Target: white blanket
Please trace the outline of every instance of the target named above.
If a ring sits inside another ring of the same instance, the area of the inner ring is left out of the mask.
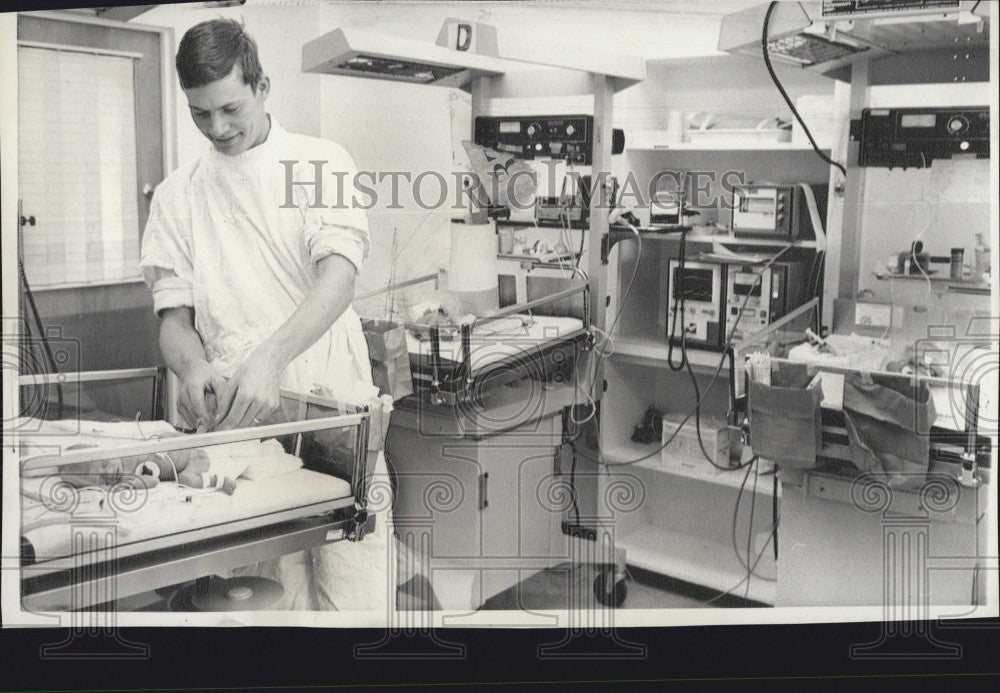
[[[120,497],[117,511],[110,508],[104,492],[96,489],[81,489],[78,504],[73,514],[50,509],[38,499],[52,481],[40,478],[23,480],[23,513],[22,536],[30,542],[39,561],[70,555],[74,528],[78,530],[87,526],[87,518],[112,518],[117,545],[168,536],[289,510],[301,510],[300,517],[318,514],[314,505],[351,497],[351,486],[346,481],[304,468],[290,473],[257,481],[239,478],[233,495],[209,489],[186,489],[173,482],[162,482],[145,495],[141,491],[135,503],[127,503],[128,498]],[[179,536],[177,543],[183,543],[183,536]]]

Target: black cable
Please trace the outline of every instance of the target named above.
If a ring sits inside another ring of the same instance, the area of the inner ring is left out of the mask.
[[[695,419],[696,438],[701,452],[706,460],[716,468],[727,471],[733,469],[733,467],[719,465],[706,450],[703,440],[701,430],[700,409],[702,400],[696,378],[687,355],[685,336],[682,332],[681,341],[682,365],[685,365],[691,382],[695,391],[696,404],[694,409]],[[679,266],[683,269],[684,259],[684,245],[682,236],[681,248],[679,254]],[[764,272],[763,268],[754,284],[762,282]],[[717,381],[713,379],[705,393],[705,397]],[[668,364],[672,370],[676,370],[670,362],[671,357],[668,346]],[[742,311],[734,324],[734,330],[742,316]],[[681,311],[683,317],[683,303],[684,299],[682,294],[681,301]],[[728,344],[727,349],[724,353],[724,358],[728,351]],[[745,298],[744,307],[747,303]],[[742,468],[742,465],[735,468]]]
[[[757,464],[753,465],[754,475],[754,484],[751,496],[750,514],[748,523],[747,546],[747,552],[746,552],[748,568],[745,595],[748,598],[752,572],[749,566],[750,562],[752,538],[753,538],[753,525],[758,477],[759,467],[759,459]]]
[[[743,569],[748,571],[749,575],[768,582],[774,582],[775,579],[756,574],[755,570],[762,554],[771,541],[771,537],[751,565],[750,560],[750,548],[747,549],[747,560],[744,562],[738,542],[737,531],[739,509],[742,503],[742,497],[747,485],[752,465],[759,465],[759,458],[755,456],[739,468],[748,468],[740,486],[733,512],[731,527],[731,544],[735,556]],[[776,537],[777,524],[774,524],[769,533]],[[743,578],[730,591],[742,585],[747,578]],[[756,494],[756,478],[755,476],[754,499]],[[751,510],[751,522],[752,520],[753,510]],[[752,535],[752,523],[750,531]]]
[[[786,245],[765,263],[758,274],[755,282],[751,287],[746,296],[726,341],[724,352],[721,357],[707,389],[696,404],[698,406],[717,381],[726,360],[727,353],[731,346],[736,330],[755,287],[762,281],[764,271],[774,264],[782,255],[794,246]],[[586,459],[606,467],[618,467],[634,465],[658,454],[670,444],[679,433],[684,424],[695,414],[695,410],[691,410],[678,425],[676,429],[666,441],[656,449],[640,457],[623,462],[609,463],[601,459],[596,459],[581,455]],[[729,469],[735,470],[742,469],[750,463]]]
[[[630,296],[634,283],[636,279],[641,258],[643,243],[641,233],[634,226],[628,225],[633,232],[638,245],[636,252],[636,258],[628,285],[616,312],[616,316],[607,333],[607,337],[611,339],[626,304]],[[591,395],[593,396],[595,384],[593,382]]]
[[[576,490],[575,481],[577,458],[575,443],[571,442],[572,457],[570,473],[570,495],[576,526],[580,526],[581,522]]]
[[[737,583],[726,590],[718,593],[717,595],[700,603],[705,604],[710,604],[715,602],[725,596],[730,595],[733,591],[737,589],[747,581],[747,577],[743,576]],[[751,571],[755,570],[767,549],[768,544],[770,544],[770,538],[765,545],[756,555],[754,561],[751,565]],[[777,526],[771,528],[771,533],[776,533],[778,528]],[[775,581],[765,578],[760,578],[773,582]]]
[[[743,569],[749,571],[749,553],[748,560],[744,563],[737,541],[737,535],[738,515],[743,494],[753,466],[757,462],[757,457],[753,456],[746,465],[747,470],[741,483],[734,506],[733,510],[731,526],[731,543],[736,557]]]
[[[581,261],[584,250],[584,246],[586,234],[587,233],[585,229],[580,229],[580,246],[579,251],[576,258],[575,268],[578,269]],[[566,220],[568,226],[567,235],[571,229],[571,225],[569,223],[568,214]]]
[[[778,2],[772,0],[765,14],[763,25],[761,42],[764,61],[771,78],[803,130],[816,154],[823,160],[838,169],[846,179],[847,173],[845,167],[828,156],[818,147],[810,131],[804,122],[784,88],[775,72],[770,59],[768,44],[769,40],[769,26],[771,16]]]
[[[700,425],[700,408],[702,399],[697,382],[689,361],[686,361],[688,373],[695,392],[695,398],[697,403],[695,407],[695,419],[696,435],[699,447],[704,457],[711,465],[717,469],[725,471],[729,471],[734,469],[734,467],[719,465],[706,450],[702,437]],[[705,393],[706,398],[711,388],[711,384]],[[735,469],[742,468],[742,465],[735,467]]]
[[[613,340],[612,336],[631,294],[637,275],[641,258],[643,243],[641,234],[637,228],[629,224],[629,228],[633,233],[638,244],[634,266],[627,286],[610,327],[605,334],[608,341]],[[596,350],[596,355],[594,361],[594,376],[591,383],[590,392],[590,399],[594,412],[596,409],[596,401],[595,397],[597,384],[597,376],[600,366],[605,354],[603,350]]]
[[[772,528],[773,526],[772,535],[775,561],[778,561],[778,538],[776,529],[778,522],[778,478],[776,473],[773,477],[772,496]]]
[[[823,272],[823,261],[825,254],[825,250],[817,250],[816,254],[810,266],[810,270],[807,276],[807,286],[809,293],[805,298],[806,301],[812,298],[816,298],[820,297],[820,282]]]
[[[56,374],[60,372],[47,337],[46,332],[24,269],[21,247],[19,242],[18,253],[18,264],[19,276],[24,288],[24,294],[27,299],[39,333],[38,335],[51,373]],[[57,380],[56,384],[57,404],[57,418],[63,418],[64,410],[64,399],[62,386]]]
[[[685,289],[678,286],[679,282],[678,277],[683,275],[686,259],[686,234],[681,232],[678,254],[678,263],[670,282],[670,291],[674,294],[675,302],[670,332],[668,336],[667,355],[667,364],[671,371],[678,372],[684,368],[687,363],[687,356],[685,318]],[[673,360],[673,351],[674,343],[677,338],[676,329],[678,313],[681,319],[681,362],[675,366]]]
[[[671,371],[677,372],[686,368],[695,392],[695,419],[696,437],[700,450],[707,461],[714,467],[729,471],[731,467],[722,467],[709,455],[705,448],[701,433],[700,418],[701,396],[696,377],[691,366],[687,351],[685,320],[685,305],[686,295],[682,290],[678,291],[677,275],[682,274],[685,266],[686,258],[686,234],[681,233],[678,255],[678,263],[670,289],[674,294],[677,303],[673,312],[670,332],[668,336],[668,345],[667,364]],[[678,313],[680,313],[682,329],[680,337],[681,361],[675,366],[673,360],[673,351]]]

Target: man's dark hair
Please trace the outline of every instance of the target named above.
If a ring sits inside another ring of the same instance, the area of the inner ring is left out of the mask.
[[[241,23],[233,19],[219,18],[200,23],[190,28],[183,36],[176,57],[176,67],[182,88],[187,89],[201,87],[228,76],[236,64],[240,65],[244,82],[255,89],[263,74],[256,43]]]

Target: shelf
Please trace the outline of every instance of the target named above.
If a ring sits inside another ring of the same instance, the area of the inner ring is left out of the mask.
[[[709,145],[703,142],[684,142],[673,144],[654,144],[626,145],[626,151],[656,152],[679,151],[707,152],[714,151],[766,151],[777,152],[812,151],[811,145],[807,142],[803,143],[793,142],[749,142],[737,145],[722,142],[716,145]],[[830,147],[821,148],[821,151],[830,152]]]
[[[531,221],[507,219],[495,219],[495,222],[498,227],[521,228],[560,229],[567,229],[566,224],[560,222],[549,220]],[[568,230],[589,230],[589,220],[573,220],[569,222]]]
[[[924,282],[929,280],[933,283],[945,283],[964,287],[989,289],[989,282],[966,279],[956,279],[952,278],[948,275],[940,275],[936,274],[932,271],[925,276],[919,273],[906,275],[904,274],[885,274],[877,277],[880,280],[907,280]]]
[[[746,474],[746,469],[722,470],[713,467],[706,459],[691,460],[674,457],[665,462],[660,451],[641,461],[629,466],[633,466],[668,475],[686,478],[731,488],[738,491]],[[614,470],[613,465],[626,463],[651,454],[660,447],[661,443],[643,445],[629,442],[606,447],[602,452],[603,460]],[[757,495],[773,496],[773,486],[768,475],[761,477],[760,473],[773,469],[773,464],[767,462],[758,472]],[[684,425],[693,427],[695,424],[693,418]],[[743,492],[749,496],[750,490],[745,488]],[[752,487],[752,477],[747,484]]]
[[[703,234],[688,234],[685,242],[704,244],[716,243],[734,245],[769,247],[782,247],[789,245],[789,241],[756,238],[741,238],[728,234],[707,235]],[[654,230],[646,229],[639,229],[643,232],[642,237],[644,243],[648,240],[672,240],[679,241],[679,233],[658,233]],[[817,248],[816,240],[797,240],[791,242],[792,247],[807,248]]]
[[[661,333],[661,328],[657,323],[653,328],[623,334],[617,333],[613,335],[613,352],[611,357],[622,356],[630,356],[660,362],[666,365],[668,353],[668,341],[665,335]],[[714,374],[724,354],[719,352],[697,349],[688,347],[687,352],[689,361],[694,370]],[[674,345],[673,355],[675,363],[680,360],[680,346]],[[720,371],[720,378],[728,379],[728,372],[725,365]]]
[[[519,255],[498,253],[497,259],[501,261],[512,261],[522,263],[531,263],[533,266],[538,265],[554,265],[566,268],[573,268],[578,258],[581,257],[580,253],[574,252],[559,254],[555,252],[541,255]]]
[[[776,583],[753,576],[747,585],[746,573],[735,559],[733,546],[713,542],[649,525],[642,525],[637,529],[615,539],[616,547],[626,549],[627,561],[630,565],[724,592],[731,589],[733,596],[744,597],[770,605],[775,603]],[[757,572],[770,577],[774,576],[773,558],[766,553],[757,566]],[[720,561],[720,557],[727,557],[725,570],[715,567]]]
[[[728,132],[720,135],[717,141],[712,141],[712,136],[698,135],[695,141],[676,142],[665,130],[636,130],[626,132],[626,150],[648,152],[679,151],[707,152],[718,151],[754,151],[793,152],[812,151],[812,146],[807,140],[782,142],[753,136],[753,131],[748,131],[748,137],[738,137]],[[821,150],[830,153],[830,146],[821,146]]]

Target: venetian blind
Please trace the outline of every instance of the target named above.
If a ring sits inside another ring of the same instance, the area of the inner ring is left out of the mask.
[[[35,216],[37,225],[23,227],[24,270],[32,287],[90,284],[129,280],[138,277],[139,244],[133,58],[21,45],[18,50],[18,112],[19,190],[25,215]]]

